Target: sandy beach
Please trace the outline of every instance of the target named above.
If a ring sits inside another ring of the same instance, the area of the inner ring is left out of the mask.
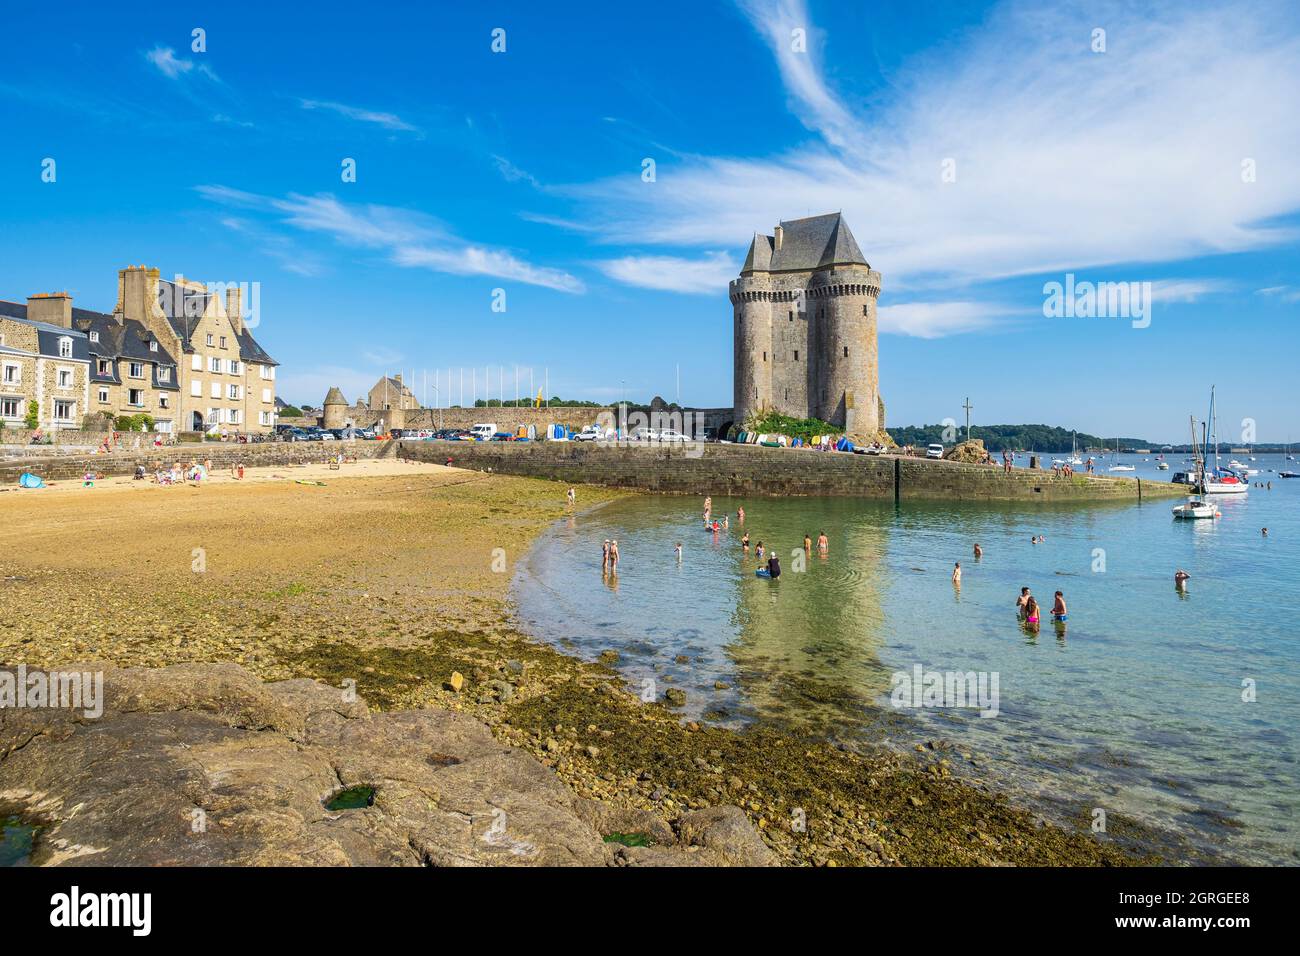
[[[514,564],[542,528],[566,515],[563,484],[383,459],[347,465],[249,469],[241,481],[219,471],[200,487],[165,487],[125,478],[0,494],[0,587],[9,621],[0,638],[6,663],[32,667],[96,661],[117,665],[154,666],[183,662],[238,662],[265,680],[310,676],[339,687],[351,679],[370,705],[386,710],[433,706],[468,712],[485,722],[499,739],[532,752],[578,793],[618,806],[649,809],[670,820],[684,810],[725,803],[740,805],[784,863],[823,865],[1121,864],[1144,861],[1141,833],[1112,818],[1109,837],[1047,825],[1034,813],[950,773],[951,755],[943,741],[918,741],[918,753],[849,753],[759,726],[740,732],[684,722],[662,703],[642,704],[604,664],[583,662],[519,634],[509,623],[508,591]],[[622,493],[583,486],[577,490],[579,513]],[[524,675],[505,692],[498,677],[508,665]],[[466,679],[459,692],[448,685],[454,671]]]

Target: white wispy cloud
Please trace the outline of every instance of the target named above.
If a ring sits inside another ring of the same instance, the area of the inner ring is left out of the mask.
[[[1163,279],[1152,282],[1152,297],[1154,301],[1164,303],[1194,303],[1208,295],[1227,293],[1233,291],[1233,285],[1227,281],[1215,279]]]
[[[1009,311],[980,301],[919,301],[902,304],[879,306],[877,312],[878,333],[905,335],[928,339],[975,331],[990,327],[1006,316]]]
[[[269,197],[216,184],[195,187],[201,196],[228,206],[259,211],[277,217],[280,223],[302,231],[327,235],[345,245],[378,250],[396,265],[458,275],[485,275],[575,294],[585,292],[584,284],[566,271],[528,263],[510,251],[461,240],[433,217],[411,210],[371,204],[347,204],[328,194],[309,196],[292,193],[285,197]]]
[[[803,0],[740,0],[741,8],[772,52],[795,116],[813,133],[809,141],[774,156],[687,156],[652,186],[624,176],[551,189],[575,201],[579,214],[608,243],[739,250],[746,237],[793,216],[842,210],[872,266],[883,269],[886,295],[902,290],[911,295],[976,286],[990,279],[1118,264],[1168,262],[1295,241],[1298,232],[1278,220],[1300,208],[1300,115],[1292,102],[1300,83],[1300,21],[1280,3],[1176,4],[1064,3],[1045,12],[1028,3],[1008,3],[962,36],[962,44],[906,61],[868,108],[836,91],[823,58],[828,52]],[[1098,24],[1107,29],[1107,52],[1093,53],[1088,44]],[[807,53],[792,50],[791,30],[807,30]],[[852,50],[856,39],[836,34],[834,49]],[[1246,160],[1253,161],[1254,179],[1242,175]]]
[[[493,154],[492,159],[503,178],[508,182],[526,182],[536,188],[541,188],[541,182],[530,173],[520,168],[504,157]]]
[[[216,73],[207,65],[190,58],[178,57],[173,48],[158,45],[145,53],[145,58],[168,78],[176,79],[193,74],[198,74],[217,81]]]
[[[398,114],[367,109],[336,102],[308,99],[299,99],[300,106],[307,110],[322,110],[329,111],[353,120],[375,124],[390,130],[412,132],[421,132],[420,128],[404,120]]]
[[[740,264],[725,252],[713,251],[693,259],[660,255],[632,255],[595,263],[596,267],[613,279],[629,285],[650,289],[685,293],[719,295],[725,290],[730,279],[735,278]]]

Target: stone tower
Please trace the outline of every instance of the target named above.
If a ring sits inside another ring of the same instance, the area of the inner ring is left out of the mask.
[[[879,388],[876,309],[882,276],[868,265],[842,216],[838,213],[780,222],[772,235],[755,234],[739,278],[731,281],[729,292],[734,314],[734,401],[736,422],[741,423],[758,411],[771,410],[797,418],[815,417],[830,422],[851,435],[870,439],[885,426]]]
[[[323,427],[327,429],[344,428],[347,424],[347,416],[348,406],[345,398],[338,387],[331,387],[326,396],[323,403]]]

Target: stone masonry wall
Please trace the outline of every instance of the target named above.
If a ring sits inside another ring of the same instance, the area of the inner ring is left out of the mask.
[[[454,467],[666,493],[783,496],[799,495],[852,496],[906,500],[1135,501],[1140,497],[1167,498],[1185,495],[1184,486],[1129,478],[1087,477],[1059,478],[1040,470],[1017,469],[1007,476],[1000,468],[921,459],[878,457],[726,444],[617,446],[593,443],[555,442],[532,443],[492,442],[485,443],[401,441],[398,456],[442,463],[450,456]]]
[[[246,445],[184,444],[156,449],[100,455],[65,455],[0,462],[0,486],[15,485],[23,472],[32,472],[48,482],[79,479],[90,470],[106,476],[134,475],[137,465],[143,464],[150,471],[158,461],[168,466],[176,460],[186,464],[196,461],[210,460],[214,470],[228,469],[242,462],[246,467],[275,466],[324,462],[341,451],[348,455],[364,459],[391,457],[396,451],[394,442],[357,441],[353,442],[305,442]]]

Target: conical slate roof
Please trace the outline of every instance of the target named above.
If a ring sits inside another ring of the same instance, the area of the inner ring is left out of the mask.
[[[336,386],[330,388],[324,400],[324,405],[347,405],[347,402],[340,389]]]

